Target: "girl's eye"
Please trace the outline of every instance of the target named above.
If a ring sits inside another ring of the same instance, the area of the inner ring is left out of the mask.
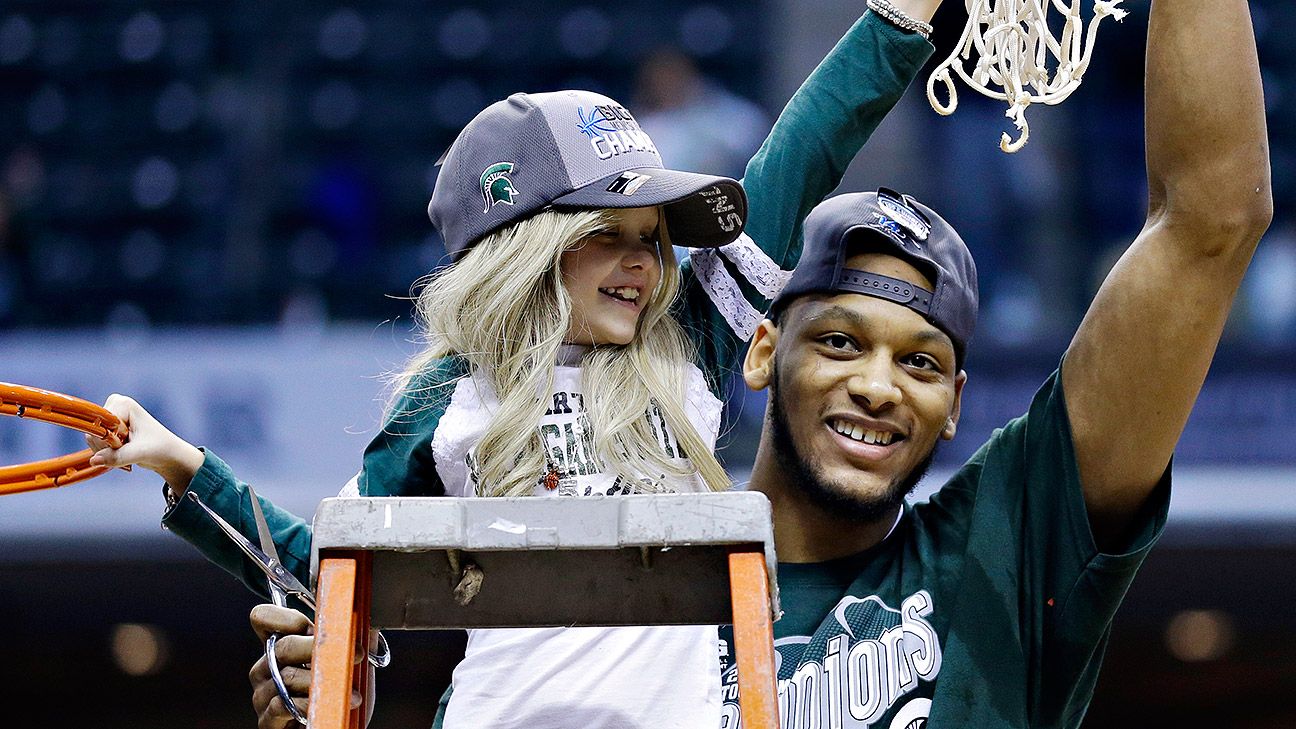
[[[659,251],[662,245],[658,234],[655,232],[644,233],[640,235],[639,240],[640,245],[653,252]]]
[[[846,351],[857,351],[854,342],[848,337],[842,334],[833,333],[826,336],[821,339],[822,342],[831,348]]]

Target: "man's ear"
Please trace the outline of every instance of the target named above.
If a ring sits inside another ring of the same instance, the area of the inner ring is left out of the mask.
[[[755,392],[769,387],[771,381],[778,335],[778,328],[770,319],[764,319],[759,324],[748,347],[743,364],[743,378],[748,387]]]
[[[941,432],[941,437],[946,440],[951,440],[955,436],[961,411],[961,395],[967,380],[967,375],[965,371],[960,370],[955,379],[954,385],[955,391],[953,404],[951,414]]]

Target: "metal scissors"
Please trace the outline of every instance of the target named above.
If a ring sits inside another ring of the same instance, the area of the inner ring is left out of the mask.
[[[275,606],[286,607],[288,596],[294,597],[315,612],[316,606],[313,592],[292,575],[281,563],[272,537],[255,493],[249,485],[248,489],[261,548],[253,544],[236,529],[203,503],[193,491],[186,491],[185,495],[197,504],[232,541],[266,574],[270,596]],[[308,721],[292,700],[281,674],[275,653],[275,646],[280,636],[272,633],[266,640],[265,653],[269,669],[278,693],[286,708],[298,722],[305,725]],[[376,667],[384,667],[390,663],[390,650],[384,637],[379,633],[378,638],[379,644],[377,653],[369,652],[368,661]]]

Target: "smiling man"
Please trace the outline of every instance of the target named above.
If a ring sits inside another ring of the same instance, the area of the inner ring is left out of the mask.
[[[1006,424],[929,501],[908,507],[903,499],[923,474],[938,443],[955,437],[967,375],[962,366],[977,315],[976,275],[971,255],[957,233],[931,209],[891,190],[839,196],[822,204],[807,218],[802,262],[751,341],[743,371],[748,386],[771,395],[750,488],[767,494],[773,505],[784,618],[774,624],[783,729],[1077,727],[1088,706],[1114,612],[1166,519],[1172,452],[1203,381],[1237,287],[1272,213],[1265,121],[1253,35],[1246,0],[1159,0],[1152,5],[1146,78],[1148,213],[1146,225],[1101,287],[1057,371],[1044,383],[1025,415]],[[726,729],[740,726],[731,634],[724,634]]]

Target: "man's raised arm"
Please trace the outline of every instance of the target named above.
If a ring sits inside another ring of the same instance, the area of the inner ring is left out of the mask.
[[[1100,546],[1120,544],[1131,520],[1162,476],[1208,370],[1232,301],[1257,244],[1272,217],[1268,147],[1256,45],[1246,0],[1155,0],[1151,11],[1145,85],[1149,213],[1143,230],[1105,280],[1069,348],[1061,373],[1088,512]]]

